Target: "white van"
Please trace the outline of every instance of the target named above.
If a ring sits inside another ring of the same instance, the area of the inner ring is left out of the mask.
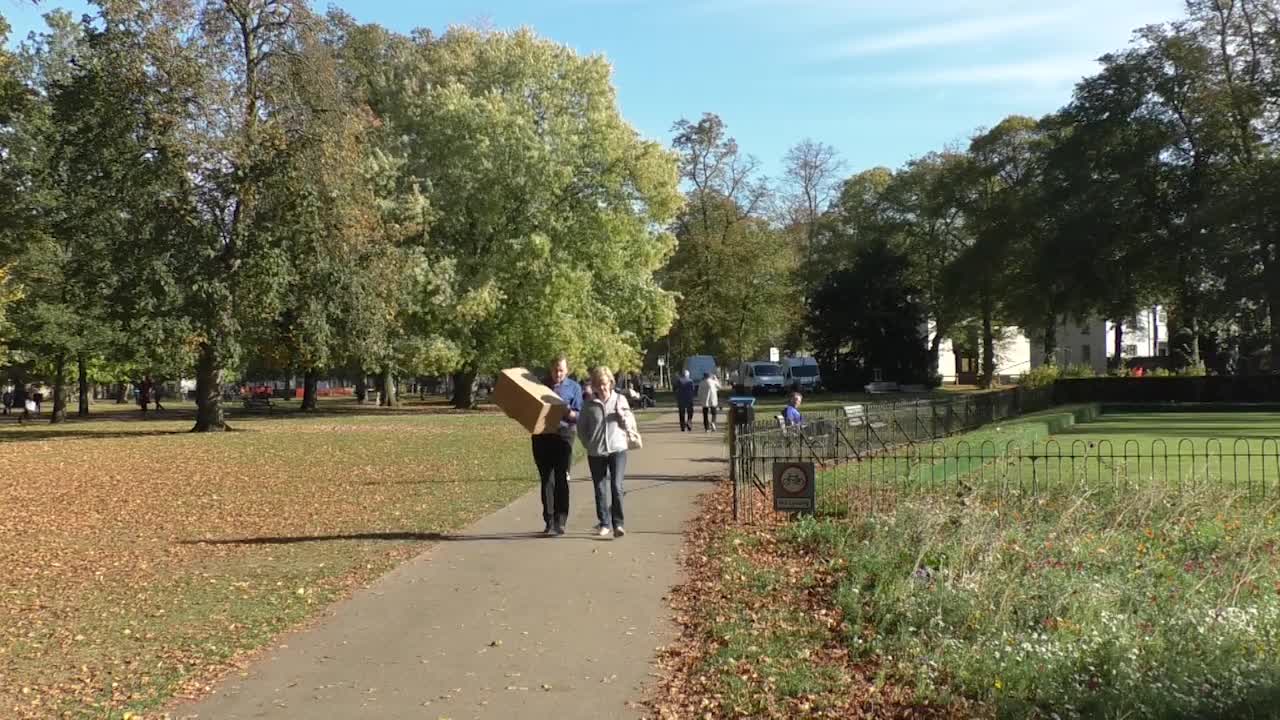
[[[811,392],[821,388],[821,377],[819,367],[815,358],[811,357],[791,357],[783,359],[782,363],[785,384],[788,389],[798,389],[802,392]]]
[[[744,393],[757,394],[773,392],[782,393],[786,388],[782,367],[776,363],[765,361],[744,362],[740,367],[736,380],[736,389]]]
[[[697,355],[691,356],[685,359],[684,369],[689,371],[691,380],[695,382],[699,382],[708,375],[716,371],[716,362],[714,357],[709,355]]]

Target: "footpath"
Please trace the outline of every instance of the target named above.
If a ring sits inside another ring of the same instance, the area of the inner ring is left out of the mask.
[[[655,649],[673,638],[664,595],[678,581],[682,526],[697,508],[697,496],[711,488],[706,478],[725,471],[722,434],[679,433],[676,414],[641,423],[646,447],[629,453],[625,490],[626,536],[618,539],[596,538],[593,493],[584,462],[573,468],[568,535],[542,538],[541,504],[537,490],[432,547],[330,610],[330,615],[308,629],[285,636],[253,666],[224,680],[209,698],[177,709],[173,717],[221,720],[318,718],[513,719],[643,718],[638,704],[651,680]]]

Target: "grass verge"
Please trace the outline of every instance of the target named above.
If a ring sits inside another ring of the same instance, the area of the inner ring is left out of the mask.
[[[119,717],[159,712],[174,695],[198,695],[224,670],[240,664],[280,632],[311,617],[338,598],[423,549],[424,545],[510,502],[533,485],[526,434],[501,415],[370,409],[356,412],[236,418],[236,433],[192,435],[190,417],[169,414],[72,422],[60,427],[6,425],[0,432],[0,459],[9,470],[0,481],[0,705],[16,717]]]

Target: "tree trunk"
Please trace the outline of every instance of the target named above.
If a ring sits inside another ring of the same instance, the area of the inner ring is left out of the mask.
[[[367,396],[367,387],[364,375],[363,374],[356,380],[354,393],[358,403],[364,403]]]
[[[984,287],[981,300],[983,345],[982,372],[980,380],[980,385],[983,389],[993,387],[996,368],[994,329],[993,324],[994,307],[992,297],[988,289]]]
[[[1269,372],[1275,374],[1280,372],[1280,247],[1273,245],[1267,256],[1266,271],[1264,275],[1266,279],[1269,322],[1270,329],[1269,336],[1270,343],[1269,364]]]
[[[1113,367],[1116,369],[1124,369],[1123,346],[1124,327],[1122,318],[1114,321],[1115,328],[1114,349],[1114,362]]]
[[[128,383],[121,382],[116,385],[116,404],[123,404],[128,402]]]
[[[1152,333],[1152,339],[1151,354],[1154,358],[1159,356],[1159,343],[1160,339],[1159,322],[1159,306],[1154,306],[1151,311]]]
[[[454,389],[453,404],[456,409],[471,409],[475,407],[475,387],[477,372],[472,369],[454,374]]]
[[[398,403],[398,399],[396,394],[397,386],[395,375],[388,369],[384,369],[380,375],[381,395],[379,402],[380,406],[389,407],[395,407]]]
[[[1044,356],[1044,363],[1047,365],[1056,365],[1056,352],[1058,348],[1057,332],[1058,322],[1056,313],[1051,312],[1047,315],[1042,348]]]
[[[315,369],[306,369],[304,376],[304,390],[301,409],[304,411],[313,411],[317,409],[317,393],[318,375]]]
[[[229,430],[224,418],[221,400],[222,369],[218,365],[213,347],[202,343],[197,363],[196,377],[197,385],[196,391],[197,417],[193,432],[217,432]]]
[[[86,417],[90,415],[89,400],[89,386],[87,374],[87,361],[84,355],[81,353],[78,357],[78,381],[79,389],[78,417]]]
[[[50,419],[51,424],[64,422],[66,418],[66,408],[65,375],[66,358],[65,354],[59,354],[55,361],[55,374],[53,392],[53,409]]]
[[[21,411],[27,398],[26,386],[24,373],[20,371],[14,373],[12,379],[14,387],[13,396],[14,407]]]

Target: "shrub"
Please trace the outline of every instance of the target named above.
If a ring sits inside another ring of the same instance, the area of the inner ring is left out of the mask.
[[[1090,366],[1081,364],[1073,364],[1067,366],[1061,370],[1059,377],[1066,379],[1071,379],[1092,378],[1096,376],[1094,369]]]
[[[1032,369],[1022,375],[1019,381],[1019,386],[1025,389],[1037,389],[1050,386],[1059,379],[1060,375],[1059,367],[1052,365],[1044,365]]]

